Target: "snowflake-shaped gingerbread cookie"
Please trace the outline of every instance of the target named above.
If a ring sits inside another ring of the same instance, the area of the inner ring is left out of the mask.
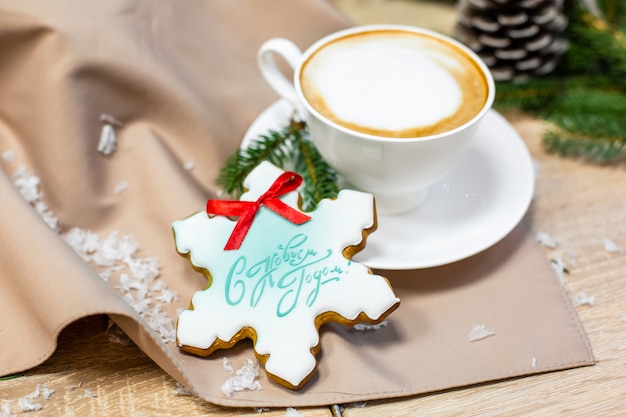
[[[293,389],[303,386],[313,374],[317,365],[315,355],[320,350],[319,327],[331,321],[349,325],[360,323],[379,323],[398,307],[399,301],[386,278],[374,274],[364,265],[351,261],[351,257],[364,247],[367,235],[377,227],[373,195],[350,190],[342,190],[336,199],[323,199],[313,213],[303,213],[299,208],[299,195],[296,189],[302,179],[297,174],[286,172],[265,161],[249,175],[244,184],[248,191],[237,201],[208,200],[207,210],[173,223],[177,251],[188,257],[194,267],[203,271],[209,279],[208,287],[194,294],[190,308],[180,314],[177,326],[177,344],[186,351],[205,356],[220,348],[228,348],[244,338],[252,338],[256,355],[264,365],[268,376],[280,384]]]

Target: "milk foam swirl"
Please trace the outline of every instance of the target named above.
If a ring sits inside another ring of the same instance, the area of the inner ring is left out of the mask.
[[[322,47],[305,63],[300,78],[302,89],[307,100],[318,112],[335,122],[350,129],[374,135],[397,137],[415,137],[433,134],[453,129],[470,120],[482,109],[487,97],[487,84],[479,68],[463,51],[438,39],[417,33],[387,30],[378,32],[362,33],[338,39]]]

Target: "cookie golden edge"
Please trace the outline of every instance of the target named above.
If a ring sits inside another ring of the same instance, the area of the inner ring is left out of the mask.
[[[260,354],[256,351],[257,333],[253,327],[245,326],[228,341],[217,338],[208,348],[200,348],[180,343],[177,335],[175,344],[182,350],[188,353],[203,357],[207,357],[219,350],[226,350],[233,347],[242,340],[248,339],[252,341],[254,354],[258,361],[262,364],[269,379],[289,389],[297,390],[305,386],[317,371],[318,365],[317,355],[321,350],[321,337],[316,345],[309,350],[315,359],[315,365],[310,373],[306,375],[298,385],[294,385],[282,378],[266,370],[265,365],[270,356],[269,354]],[[319,314],[315,319],[315,326],[319,336],[321,326],[325,324],[332,322],[348,327],[363,323],[374,325],[381,323],[400,306],[400,300],[375,319],[370,318],[366,313],[362,312],[354,319],[347,319],[337,312],[330,311]],[[348,261],[365,247],[368,236],[376,230],[378,226],[376,203],[373,198],[373,222],[371,226],[362,230],[362,238],[360,242],[354,245],[350,245],[343,249],[342,254]],[[189,252],[185,253],[177,251],[180,255],[186,258],[194,269],[202,274],[207,278],[208,282],[204,289],[208,289],[212,283],[212,276],[209,270],[198,266],[193,263]],[[386,277],[379,275],[387,284],[391,290],[395,294],[390,282]],[[193,302],[191,301],[188,310],[194,310]],[[374,275],[373,271],[368,267],[368,275]],[[174,230],[174,239],[177,236]],[[176,327],[178,328],[178,321]]]

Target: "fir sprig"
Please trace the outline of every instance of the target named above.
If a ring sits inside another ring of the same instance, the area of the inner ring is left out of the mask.
[[[20,373],[18,374],[14,374],[1,377],[0,376],[0,381],[6,381],[19,378],[26,376],[26,374],[24,373]]]
[[[325,198],[335,198],[339,191],[338,178],[336,173],[321,156],[309,137],[305,124],[299,121],[291,120],[289,124],[280,130],[270,130],[267,134],[261,135],[250,143],[248,147],[240,149],[228,158],[216,181],[231,198],[239,198],[244,191],[243,182],[253,169],[265,160],[285,170],[292,170],[303,177],[303,185],[300,191],[302,198],[302,210],[311,211],[315,209],[320,201]]]
[[[222,187],[224,192],[233,198],[239,198],[244,191],[243,181],[261,161],[266,160],[278,166],[283,167],[290,153],[289,146],[289,140],[293,127],[290,125],[279,131],[270,131],[251,142],[247,148],[238,150],[227,159],[225,164],[221,169],[220,174],[216,180],[216,184]]]
[[[530,112],[546,120],[551,125],[544,134],[544,143],[546,151],[564,156],[581,158],[600,163],[626,162],[626,61],[626,7],[621,0],[604,0],[593,2],[594,8],[590,8],[581,2],[571,1],[563,7],[571,21],[566,32],[570,46],[561,64],[551,76],[531,79],[525,84],[497,83],[496,107],[504,109],[515,108]]]
[[[563,156],[569,157],[590,159],[596,161],[607,163],[626,160],[626,146],[624,142],[610,137],[601,137],[595,136],[591,137],[560,130],[556,126],[546,131],[543,140],[547,151],[553,153],[558,153]]]
[[[322,157],[312,141],[308,139],[308,131],[302,130],[302,137],[293,145],[298,148],[295,157],[295,166],[294,170],[302,176],[304,180],[304,185],[301,191],[303,198],[303,209],[306,211],[314,210],[319,202],[325,198],[335,198],[339,191],[337,172],[329,166]]]

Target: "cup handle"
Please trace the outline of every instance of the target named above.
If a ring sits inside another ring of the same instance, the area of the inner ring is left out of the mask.
[[[289,102],[302,120],[305,116],[305,112],[303,107],[297,96],[293,81],[288,79],[278,66],[275,59],[275,55],[281,56],[291,68],[295,71],[300,63],[302,56],[302,52],[292,41],[282,38],[274,38],[265,42],[260,48],[257,55],[257,63],[261,73],[265,80],[279,96]]]

